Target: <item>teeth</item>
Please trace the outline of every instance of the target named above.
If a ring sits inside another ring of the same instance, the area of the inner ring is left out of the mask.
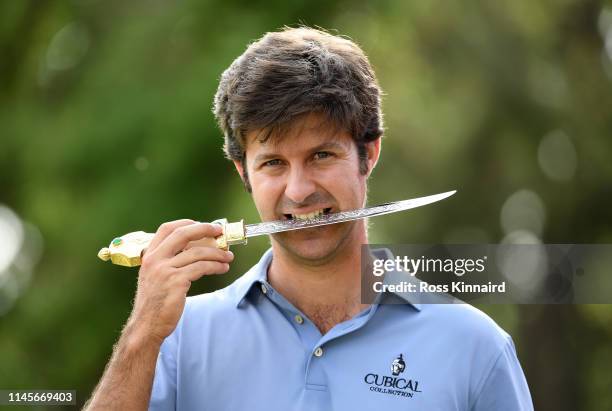
[[[318,217],[324,213],[324,209],[320,209],[307,214],[291,214],[294,219],[306,220],[311,219]]]

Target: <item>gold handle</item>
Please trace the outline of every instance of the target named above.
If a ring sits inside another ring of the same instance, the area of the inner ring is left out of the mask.
[[[98,257],[104,261],[110,260],[113,264],[130,267],[141,266],[143,252],[149,245],[155,234],[139,231],[126,234],[120,237],[113,239],[108,247],[102,248],[98,253]],[[230,223],[225,219],[219,219],[211,223],[220,224],[223,228],[223,234],[214,239],[210,238],[206,238],[189,243],[186,249],[198,246],[213,246],[221,249],[228,250],[230,245],[243,244],[247,243],[243,221]]]

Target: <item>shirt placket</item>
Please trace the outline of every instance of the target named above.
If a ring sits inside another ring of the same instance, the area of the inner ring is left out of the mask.
[[[325,410],[328,405],[329,397],[327,375],[325,374],[327,344],[362,327],[376,311],[377,305],[373,305],[350,320],[337,325],[323,336],[312,321],[311,321],[280,294],[273,289],[270,284],[264,281],[261,285],[262,291],[280,310],[298,334],[303,345],[306,356],[304,382],[304,393],[306,402],[315,409],[315,404],[321,404]]]

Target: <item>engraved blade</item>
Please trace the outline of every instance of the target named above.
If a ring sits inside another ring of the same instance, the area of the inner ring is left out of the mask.
[[[417,198],[399,201],[353,210],[323,215],[311,219],[303,220],[296,220],[298,219],[272,221],[246,225],[245,228],[245,236],[250,237],[270,234],[287,231],[303,229],[355,220],[407,210],[440,201],[451,196],[456,193],[456,190],[448,192]]]

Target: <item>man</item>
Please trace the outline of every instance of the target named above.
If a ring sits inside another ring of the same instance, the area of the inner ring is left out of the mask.
[[[87,409],[220,410],[532,410],[529,392],[510,337],[483,313],[466,305],[384,304],[387,299],[405,298],[388,294],[374,304],[360,303],[360,247],[368,241],[364,220],[272,235],[272,247],[251,270],[224,290],[185,299],[191,283],[204,275],[227,273],[233,254],[201,244],[222,233],[215,225],[180,220],[161,225],[142,260],[134,308],[103,377]],[[263,220],[302,219],[327,213],[364,207],[366,199],[366,181],[377,162],[381,147],[382,123],[379,88],[371,66],[360,48],[350,41],[308,27],[269,33],[253,44],[223,74],[215,100],[215,113],[225,136],[225,153],[233,161]]]

